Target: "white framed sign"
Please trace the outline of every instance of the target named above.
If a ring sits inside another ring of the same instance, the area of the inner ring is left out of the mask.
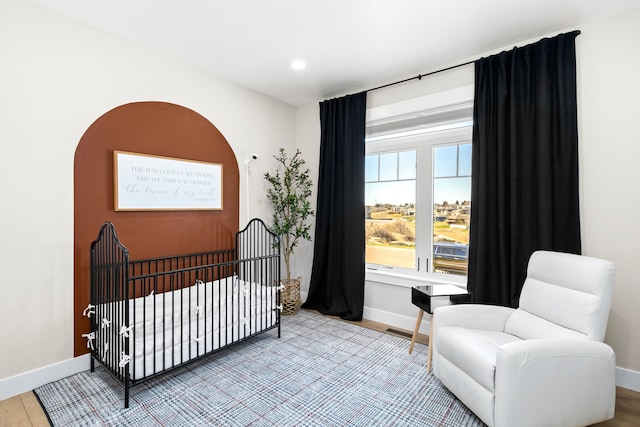
[[[114,198],[116,211],[186,210],[222,210],[222,165],[198,161],[120,151],[115,150],[114,155]]]

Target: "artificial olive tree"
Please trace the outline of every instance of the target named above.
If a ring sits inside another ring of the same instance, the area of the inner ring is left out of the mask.
[[[305,167],[305,162],[299,149],[297,149],[295,154],[290,158],[282,147],[274,157],[278,165],[276,170],[272,173],[267,172],[263,175],[270,186],[267,191],[267,196],[274,210],[272,220],[272,231],[280,236],[283,256],[285,262],[287,282],[291,282],[290,258],[301,239],[311,240],[310,230],[312,226],[306,221],[314,215],[310,201],[312,182],[309,169]]]

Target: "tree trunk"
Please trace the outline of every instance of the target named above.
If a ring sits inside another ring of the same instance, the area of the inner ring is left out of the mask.
[[[285,260],[286,276],[287,282],[291,282],[290,261],[290,256],[291,254],[289,248],[289,240],[290,238],[288,234],[285,237],[284,259]]]

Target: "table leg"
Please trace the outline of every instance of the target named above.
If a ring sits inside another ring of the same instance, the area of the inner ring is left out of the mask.
[[[428,343],[428,352],[427,371],[429,372],[431,371],[432,351],[432,345],[433,325],[433,315],[431,315],[430,322],[429,340]]]
[[[423,309],[420,309],[418,315],[416,323],[411,341],[409,349],[409,354],[412,354],[412,352],[418,333],[419,328],[423,317],[424,311]]]

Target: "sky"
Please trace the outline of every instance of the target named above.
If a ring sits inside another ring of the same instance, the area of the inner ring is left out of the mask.
[[[368,155],[366,162],[365,204],[369,206],[379,203],[384,204],[402,205],[416,202],[416,154],[415,150],[396,153],[388,153]],[[461,144],[435,147],[433,157],[433,202],[439,204],[445,201],[452,203],[470,200],[471,184],[471,144]]]

